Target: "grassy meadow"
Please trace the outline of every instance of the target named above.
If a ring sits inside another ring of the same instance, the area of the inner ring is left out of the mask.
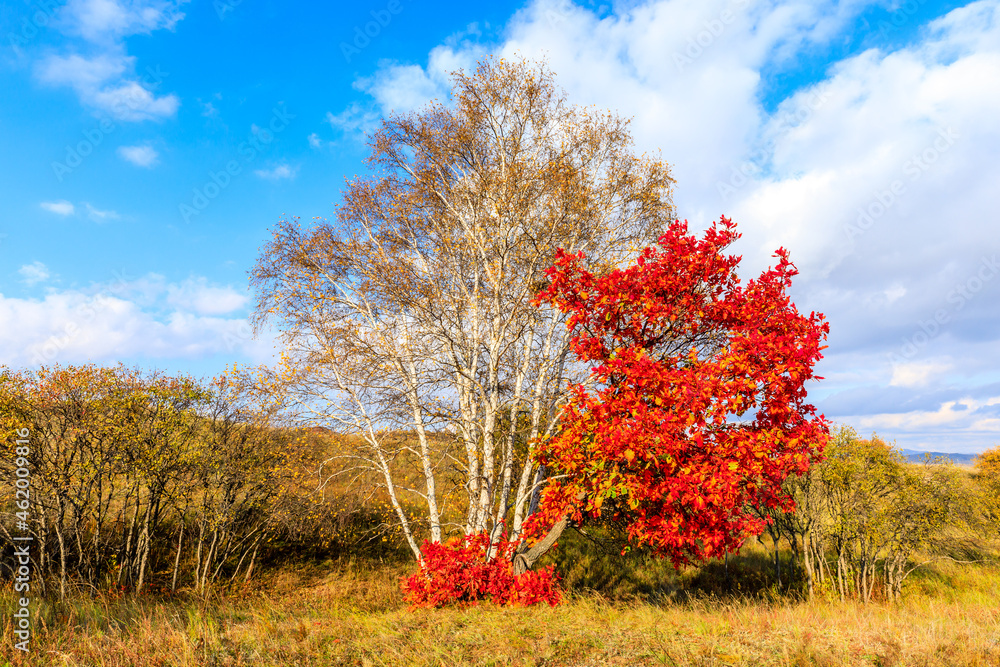
[[[562,573],[567,596],[558,607],[499,607],[489,604],[438,609],[412,609],[403,601],[397,580],[413,568],[404,558],[345,557],[268,570],[252,582],[198,597],[185,590],[173,596],[118,597],[103,593],[73,595],[64,603],[44,601],[38,605],[30,653],[11,652],[2,665],[99,665],[108,667],[186,665],[349,665],[354,666],[527,665],[783,665],[1000,665],[1000,569],[995,561],[967,565],[940,560],[910,575],[902,602],[843,602],[822,593],[810,602],[776,584],[770,552],[754,542],[726,565],[718,562],[677,572],[667,563],[630,555],[623,560],[603,555],[578,534],[568,536],[550,559]],[[4,651],[12,646],[12,592],[2,595]]]

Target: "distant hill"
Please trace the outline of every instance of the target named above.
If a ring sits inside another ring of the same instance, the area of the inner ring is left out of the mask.
[[[976,454],[953,453],[935,452],[928,452],[906,449],[902,449],[903,454],[912,462],[923,462],[925,454],[929,454],[933,457],[944,457],[949,459],[958,465],[969,466],[973,466]]]

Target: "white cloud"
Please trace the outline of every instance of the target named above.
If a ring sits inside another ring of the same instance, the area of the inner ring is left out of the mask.
[[[990,247],[987,227],[973,222],[995,202],[993,194],[984,190],[981,175],[993,171],[992,156],[1000,146],[1000,129],[990,121],[1000,110],[1000,88],[978,83],[1000,80],[1000,50],[954,58],[949,34],[939,32],[936,40],[893,53],[870,51],[840,64],[821,88],[828,101],[801,123],[774,142],[770,169],[734,208],[739,215],[757,227],[781,205],[780,217],[786,220],[767,240],[796,247],[800,263],[813,277],[823,277],[839,267],[864,257],[870,265],[865,274],[886,276],[889,268],[898,281],[904,271],[908,283],[934,264],[933,255],[944,258],[963,248]],[[878,261],[902,251],[903,265]],[[999,33],[996,23],[979,27],[983,33]]]
[[[337,114],[327,113],[326,120],[333,128],[357,140],[362,140],[378,129],[382,117],[388,117],[391,113],[404,114],[420,109],[435,100],[444,103],[450,103],[451,82],[450,77],[452,72],[462,69],[469,71],[475,68],[476,60],[486,55],[484,47],[470,41],[456,38],[479,34],[473,30],[467,30],[456,34],[443,45],[433,48],[429,54],[427,67],[398,64],[387,61],[380,62],[378,70],[371,76],[358,79],[353,85],[373,98],[374,105],[353,102]]]
[[[84,105],[123,121],[155,120],[173,116],[181,101],[173,94],[157,96],[154,91],[165,75],[157,69],[148,68],[144,76],[135,75],[135,58],[126,54],[124,39],[130,35],[147,34],[160,29],[172,29],[184,15],[178,9],[186,0],[171,1],[155,0],[70,0],[60,10],[57,25],[64,34],[80,37],[89,44],[85,50],[94,54],[89,56],[80,55],[79,48],[68,54],[49,54],[36,63],[36,75],[39,80],[50,85],[72,87]]]
[[[375,74],[358,80],[354,86],[370,94],[381,112],[413,110],[436,98],[446,103],[450,84],[448,73],[458,68],[471,73],[477,60],[488,51],[507,58],[545,59],[573,103],[611,109],[633,120],[631,128],[640,150],[662,150],[678,179],[677,199],[681,215],[700,223],[731,212],[731,206],[721,206],[714,185],[721,173],[743,161],[767,117],[760,107],[762,69],[779,58],[789,59],[797,47],[835,38],[837,29],[861,9],[860,4],[795,0],[749,6],[743,1],[711,0],[700,3],[665,1],[621,4],[615,13],[599,14],[573,3],[541,0],[530,3],[508,23],[505,43],[494,49],[465,40],[436,46],[429,52],[426,66],[385,62]],[[728,18],[719,34],[706,33],[706,22],[719,21],[725,11]],[[675,55],[692,60],[689,64],[675,65]],[[695,59],[684,55],[694,43]]]
[[[88,41],[97,42],[117,40],[123,37],[135,34],[147,34],[159,29],[173,29],[176,23],[185,16],[178,10],[187,0],[172,1],[152,0],[69,0],[62,8],[61,17],[67,32],[78,34]]]
[[[18,271],[25,283],[30,286],[38,283],[47,281],[50,277],[50,273],[47,267],[41,261],[36,261],[31,264],[23,265]]]
[[[134,66],[134,58],[117,53],[105,53],[89,58],[76,54],[65,56],[52,55],[40,61],[35,71],[42,82],[55,85],[68,85],[79,91],[92,91],[98,89],[108,81],[122,76],[126,70]]]
[[[902,387],[922,387],[928,385],[932,380],[945,373],[953,368],[952,363],[928,361],[930,362],[912,362],[893,365],[889,386]]]
[[[183,308],[190,310],[199,315],[222,315],[241,308],[247,303],[247,296],[228,286],[224,287],[208,285],[204,278],[190,280],[178,285],[167,285],[166,302],[179,309]]]
[[[1000,430],[997,419],[977,417],[980,411],[1000,404],[1000,397],[995,397],[984,400],[978,400],[966,397],[962,399],[942,403],[938,409],[933,411],[916,411],[894,414],[882,414],[859,418],[857,421],[862,429],[917,431],[928,429],[957,428],[974,428],[978,430]]]
[[[120,146],[117,150],[119,156],[137,166],[145,168],[150,168],[158,162],[159,153],[153,147],[148,144],[131,146]]]
[[[393,113],[405,113],[420,108],[433,98],[445,96],[449,88],[443,80],[435,80],[435,70],[426,71],[419,65],[392,65],[378,71],[372,78],[358,80],[357,87],[373,96],[384,114]],[[338,117],[337,124],[344,125],[344,113]],[[353,112],[356,116],[356,107],[352,106],[345,112]],[[333,118],[329,118],[331,125],[335,122]]]
[[[323,139],[319,134],[314,132],[306,137],[310,147],[316,150],[324,149],[327,150],[333,150],[337,145],[336,141]],[[352,138],[356,140],[364,140],[365,136],[362,132],[358,132],[353,134]]]
[[[84,203],[85,206],[88,212],[88,217],[95,222],[103,222],[120,219],[120,215],[116,212],[112,210],[101,210],[97,209],[88,203]]]
[[[95,107],[108,111],[121,120],[130,121],[153,120],[175,116],[180,103],[179,98],[172,94],[158,97],[138,81],[123,81],[116,85],[94,92],[89,99]]]
[[[134,69],[134,57],[125,56],[119,50],[88,58],[77,55],[64,56],[52,55],[40,61],[36,67],[36,74],[40,81],[52,85],[71,87],[76,91],[82,103],[119,120],[128,121],[154,120],[174,116],[180,103],[179,98],[172,94],[157,96],[150,88],[159,84],[159,74],[154,71],[141,78],[126,75]]]
[[[75,211],[75,207],[71,202],[64,200],[60,200],[53,202],[43,202],[39,205],[45,210],[63,216],[73,215]]]
[[[35,366],[39,364],[117,361],[134,357],[169,359],[191,359],[217,354],[232,358],[241,355],[256,363],[272,361],[273,335],[267,332],[255,341],[249,323],[242,317],[224,315],[242,307],[248,297],[234,288],[211,285],[202,277],[177,284],[168,283],[160,276],[150,275],[134,280],[123,278],[81,290],[50,291],[43,299],[23,299],[0,296],[0,321],[17,322],[19,326],[0,328],[0,357],[12,366]]]
[[[680,215],[702,224],[724,213],[734,217],[744,231],[745,262],[758,270],[771,262],[770,253],[781,244],[789,248],[804,277],[821,277],[841,264],[851,250],[843,230],[853,212],[896,178],[911,178],[901,171],[906,160],[937,141],[937,130],[952,125],[959,132],[993,135],[999,87],[972,83],[998,80],[992,57],[974,56],[951,63],[934,59],[940,49],[926,44],[892,54],[872,51],[838,64],[827,78],[785,100],[773,115],[761,108],[761,73],[811,43],[833,39],[862,4],[786,1],[753,6],[721,1],[700,3],[656,2],[633,6],[602,19],[581,6],[534,1],[510,23],[507,42],[498,51],[505,56],[546,57],[573,103],[598,105],[633,118],[632,129],[640,150],[661,150],[678,180],[676,198]],[[390,65],[360,83],[383,105],[392,94],[410,97],[417,81],[427,88],[435,70],[431,62],[419,72]],[[953,172],[973,143],[964,141],[941,155],[932,175],[969,188],[984,181]],[[893,207],[893,216],[922,210],[922,198],[945,202],[943,183]],[[726,11],[733,17],[714,34],[705,27]],[[967,168],[970,173],[984,166],[986,150],[979,149]],[[923,190],[932,172],[921,172],[924,178],[909,190]],[[912,253],[913,265],[927,265],[922,253]],[[736,190],[725,199],[720,195],[719,183]],[[940,216],[923,216],[939,228]],[[901,234],[893,230],[893,242],[898,250]],[[978,30],[996,31],[986,22]],[[369,81],[392,83],[386,86],[371,85]],[[971,71],[954,80],[966,66]],[[955,80],[947,92],[942,84]],[[907,230],[909,239],[922,237]],[[877,236],[869,230],[865,242]],[[936,39],[952,39],[943,32]]]
[[[336,115],[327,111],[326,120],[334,129],[359,140],[363,140],[366,136],[371,134],[378,128],[380,117],[374,110],[368,109],[356,102],[352,103],[340,113]]]
[[[448,37],[443,45],[436,46],[428,53],[428,63],[426,68],[416,65],[398,64],[387,61],[380,62],[378,71],[373,75],[356,81],[354,87],[372,96],[378,105],[382,117],[394,112],[404,114],[418,109],[435,100],[449,104],[452,85],[451,74],[461,69],[470,74],[475,69],[478,61],[488,53],[487,48],[470,38],[482,36],[477,24],[474,23]],[[346,120],[343,113],[337,118],[346,123],[360,114],[356,104],[344,111],[351,114]]]
[[[290,167],[287,163],[282,163],[270,169],[259,169],[253,171],[257,176],[266,180],[276,181],[283,180],[289,180],[294,179],[298,171],[298,167]]]

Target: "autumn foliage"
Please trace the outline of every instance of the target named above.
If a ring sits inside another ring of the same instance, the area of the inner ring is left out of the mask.
[[[584,268],[584,255],[559,251],[554,266],[546,272],[551,283],[536,298],[571,314],[572,349],[579,361],[593,365],[594,389],[576,384],[558,435],[541,446],[540,458],[552,475],[532,524],[552,526],[567,514],[575,521],[605,516],[626,523],[629,541],[672,559],[676,567],[738,549],[748,535],[760,533],[765,523],[751,511],[752,507],[791,507],[780,486],[789,474],[805,472],[818,457],[828,436],[827,422],[806,401],[806,384],[821,353],[828,328],[821,314],[800,315],[786,292],[796,271],[784,249],[776,251],[777,265],[743,285],[735,271],[742,258],[723,253],[739,236],[734,223],[723,217],[699,238],[687,232],[687,223],[675,222],[653,247],[644,249],[631,267],[595,274]]]
[[[483,600],[509,605],[532,605],[542,602],[555,606],[561,598],[552,566],[514,576],[511,562],[516,544],[504,538],[494,544],[494,557],[487,561],[486,556],[489,540],[487,532],[476,535],[453,538],[444,543],[425,541],[421,548],[424,559],[420,569],[402,582],[406,600],[414,606],[442,606],[448,603],[473,603]]]
[[[975,464],[977,472],[983,482],[1000,488],[1000,447],[996,447],[981,453],[975,458]]]
[[[265,390],[260,370],[234,367],[209,382],[119,366],[106,368],[90,365],[56,366],[17,371],[0,366],[0,454],[0,549],[7,553],[16,543],[15,525],[22,524],[37,545],[31,580],[44,592],[49,586],[63,597],[77,585],[89,590],[135,591],[191,589],[203,593],[211,583],[248,579],[276,538],[289,538],[319,510],[301,491],[306,471],[314,465],[311,446],[300,432],[279,428],[273,396]],[[14,464],[30,469],[30,504],[15,506]],[[27,440],[26,464],[16,464],[16,439]],[[14,575],[15,561],[0,562],[0,576]]]

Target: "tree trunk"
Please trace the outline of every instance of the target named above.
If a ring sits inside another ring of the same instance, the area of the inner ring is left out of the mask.
[[[56,524],[56,529],[57,539],[59,544],[60,554],[60,601],[65,601],[66,574],[66,554],[65,543],[61,525]]]
[[[424,423],[424,417],[418,394],[418,382],[416,366],[411,354],[408,360],[408,368],[410,383],[408,394],[411,404],[413,421],[419,444],[421,465],[425,480],[426,496],[430,526],[431,541],[440,543],[442,535],[439,510],[437,504],[435,478],[430,449]]]
[[[807,595],[809,600],[812,600],[814,596],[814,574],[812,560],[812,546],[811,542],[812,538],[811,532],[807,531],[804,537],[802,553],[804,570],[805,570],[807,587]]]
[[[529,549],[516,554],[513,561],[513,571],[515,576],[522,574],[530,569],[538,559],[552,547],[556,542],[569,523],[569,514],[565,515],[552,527],[544,538]]]
[[[838,588],[840,596],[840,601],[844,602],[846,596],[845,585],[845,573],[844,571],[845,567],[843,549],[839,547],[838,552],[837,572],[838,584]]]
[[[207,584],[209,569],[213,559],[219,535],[219,531],[217,527],[213,529],[213,538],[205,558],[202,572],[200,576],[200,585],[199,592],[204,593]]]
[[[200,593],[200,584],[201,580],[200,576],[201,568],[201,557],[204,541],[205,524],[203,520],[200,524],[198,543],[195,557],[194,570],[195,590]]]
[[[148,506],[144,521],[143,531],[141,535],[141,544],[140,551],[137,555],[139,558],[139,566],[138,581],[136,587],[136,592],[141,592],[144,585],[144,578],[150,550],[150,537],[149,532],[150,514]]]
[[[781,574],[779,553],[778,544],[777,540],[775,540],[775,549],[774,554],[775,570],[776,582],[779,590],[781,586]]]
[[[179,566],[180,561],[184,528],[183,517],[180,522],[180,526],[177,549],[172,576],[171,591],[176,591],[176,583]]]
[[[260,539],[255,546],[251,559],[244,577],[244,583],[248,582],[254,569],[256,556],[258,552],[258,550],[260,543]]]

